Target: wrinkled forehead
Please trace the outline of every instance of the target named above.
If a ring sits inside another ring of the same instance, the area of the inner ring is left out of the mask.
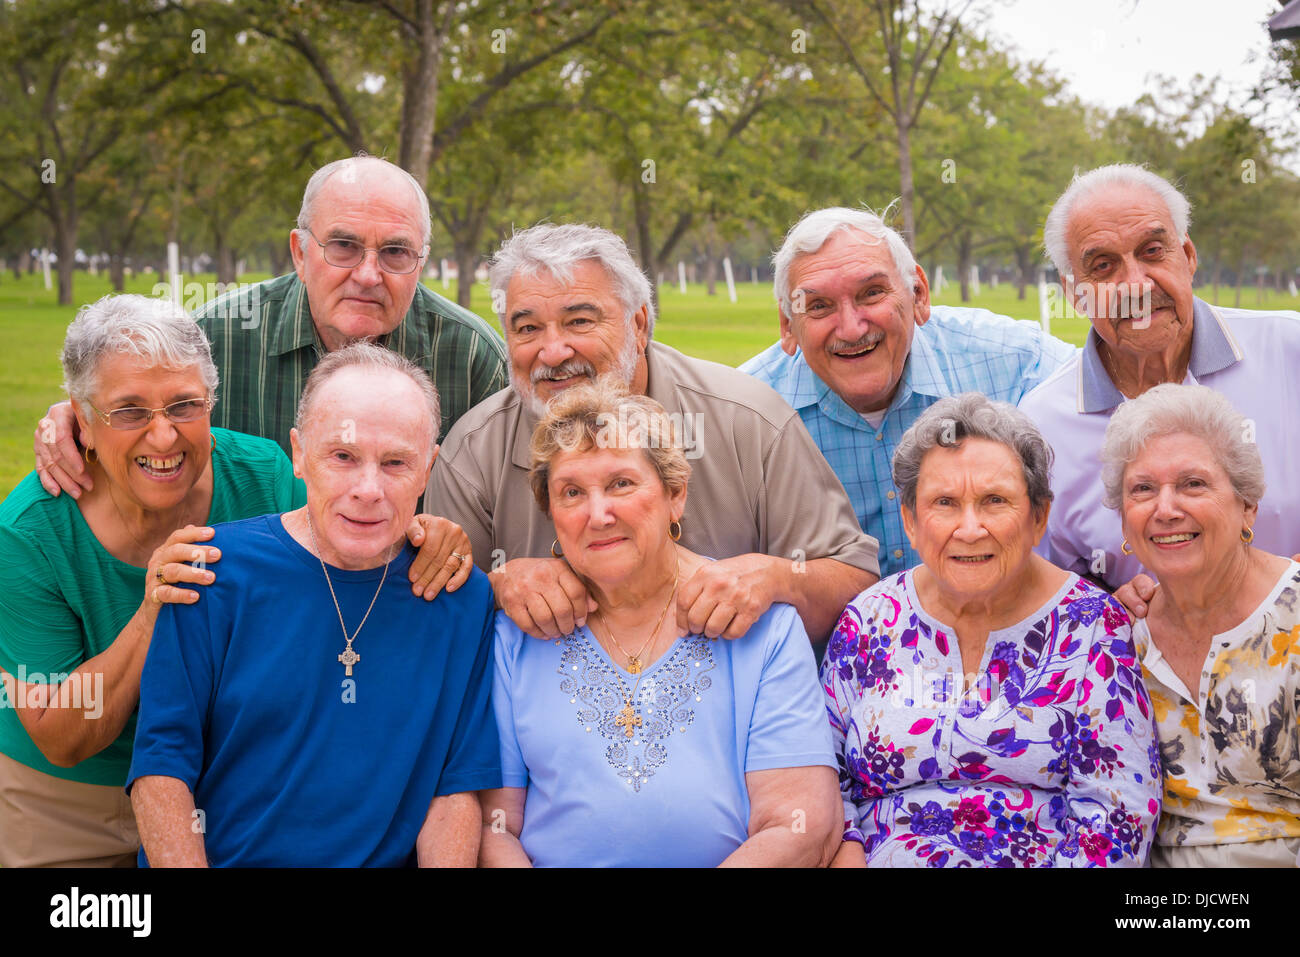
[[[800,254],[793,259],[790,269],[792,289],[806,279],[818,278],[823,282],[830,279],[857,280],[876,275],[883,275],[896,283],[901,283],[897,265],[886,239],[874,237],[854,227],[844,227],[833,232],[817,250]]]
[[[389,224],[397,224],[409,229],[415,242],[420,239],[421,213],[419,201],[409,183],[387,170],[362,168],[350,175],[347,170],[334,173],[321,188],[312,210],[312,229],[327,229],[338,222],[363,225],[373,220]]]
[[[432,441],[427,437],[437,434],[427,399],[409,376],[397,371],[356,366],[339,370],[319,385],[304,418],[304,439],[319,442],[354,441],[364,435],[370,439],[382,439],[390,444],[399,442],[422,448]]]

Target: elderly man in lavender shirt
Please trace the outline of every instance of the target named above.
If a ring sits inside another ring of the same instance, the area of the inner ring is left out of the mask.
[[[1300,404],[1300,313],[1251,311],[1215,307],[1192,295],[1197,253],[1188,232],[1190,205],[1177,189],[1156,174],[1134,165],[1111,165],[1077,176],[1052,208],[1043,231],[1046,250],[1061,274],[1067,298],[1093,323],[1082,353],[1022,399],[1020,406],[1048,438],[1057,454],[1052,479],[1055,501],[1039,552],[1054,564],[1104,582],[1137,616],[1144,616],[1153,585],[1132,553],[1112,512],[1102,506],[1100,448],[1110,417],[1122,403],[1161,383],[1202,384],[1221,392],[1244,414],[1261,453],[1269,483],[1255,527],[1255,546],[1285,556],[1300,549],[1300,434],[1292,419]],[[1189,521],[1168,526],[1194,538],[1198,533]]]

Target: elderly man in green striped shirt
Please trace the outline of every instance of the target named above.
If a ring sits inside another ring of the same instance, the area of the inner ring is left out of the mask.
[[[278,441],[288,452],[288,438],[305,380],[323,355],[358,339],[372,339],[415,362],[432,376],[443,402],[439,439],[461,415],[484,398],[505,387],[508,380],[504,346],[500,337],[483,319],[439,296],[418,281],[429,247],[431,224],[427,196],[409,173],[383,159],[363,156],[336,161],[319,169],[308,182],[296,228],[289,233],[295,272],[238,289],[206,304],[194,317],[208,336],[221,380],[219,400],[212,412],[212,424]],[[67,402],[52,407],[36,430],[35,452],[39,477],[50,495],[64,490],[77,497],[92,485],[73,438],[73,415]]]

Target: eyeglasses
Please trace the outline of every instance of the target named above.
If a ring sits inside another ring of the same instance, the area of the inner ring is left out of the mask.
[[[139,407],[127,407],[104,412],[91,405],[92,410],[112,429],[122,431],[137,430],[150,424],[155,414],[162,413],[170,422],[181,424],[198,420],[208,413],[215,403],[212,399],[196,398],[177,401],[165,407],[154,409]]]
[[[307,231],[312,238],[322,249],[325,261],[330,265],[341,268],[353,268],[360,265],[369,251],[376,251],[378,264],[384,272],[400,275],[409,274],[417,268],[424,252],[405,245],[393,244],[377,247],[367,247],[354,240],[335,238],[322,242],[308,228]]]

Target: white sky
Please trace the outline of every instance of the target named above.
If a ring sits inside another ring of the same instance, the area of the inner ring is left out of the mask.
[[[1153,74],[1171,76],[1185,87],[1196,73],[1222,76],[1237,93],[1232,102],[1239,106],[1253,83],[1261,76],[1269,42],[1265,21],[1281,7],[1277,0],[994,0],[989,6],[988,30],[1005,38],[1028,60],[1043,60],[1082,100],[1113,109],[1133,102],[1143,93],[1157,89],[1148,79]]]

